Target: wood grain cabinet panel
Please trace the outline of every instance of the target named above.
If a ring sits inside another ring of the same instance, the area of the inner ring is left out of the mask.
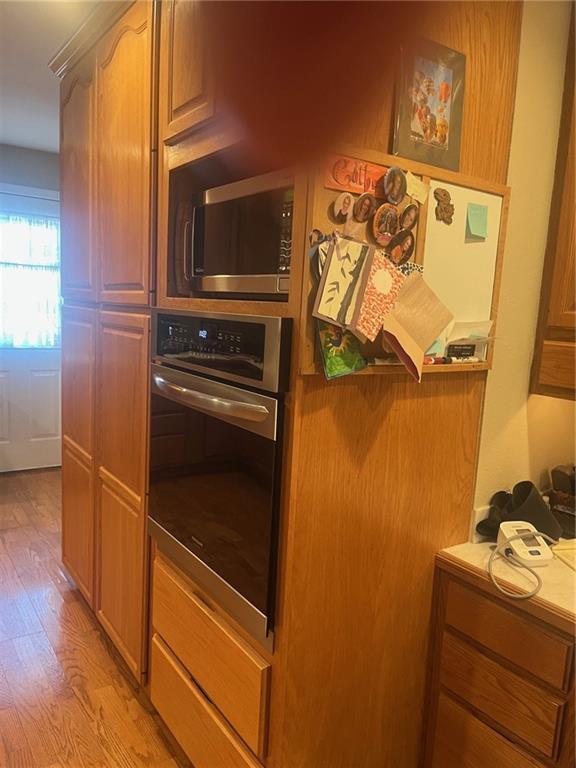
[[[99,339],[98,456],[97,564],[98,568],[97,611],[101,622],[136,675],[141,673],[144,656],[146,559],[145,473],[147,436],[149,317],[145,315],[100,311]]]
[[[67,570],[90,605],[93,606],[94,588],[94,488],[92,463],[86,461],[64,435],[62,453],[62,560]]]
[[[444,694],[440,694],[438,706],[435,745],[431,768],[542,768],[542,764],[526,754],[516,746],[476,718],[469,712]]]
[[[83,307],[64,307],[62,314],[62,433],[75,444],[77,450],[83,453],[87,462],[92,461],[94,449],[94,410],[96,363],[97,310]]]
[[[557,635],[547,631],[532,620],[475,591],[456,581],[450,581],[447,588],[446,609],[445,620],[447,624],[513,664],[524,669],[546,683],[561,690],[565,689],[569,681],[574,645]]]
[[[99,44],[97,59],[96,159],[97,167],[97,238],[100,267],[100,300],[109,303],[148,305],[149,301],[150,279],[151,155],[151,105],[152,3],[140,1],[134,4]]]
[[[136,676],[141,671],[144,629],[145,539],[144,510],[133,507],[127,502],[113,482],[101,477],[99,481],[99,582],[97,612],[100,620]]]
[[[531,382],[531,391],[536,393],[574,399],[576,395],[576,295],[574,289],[576,275],[575,216],[575,204],[576,118],[574,108],[575,74],[574,49],[574,12],[573,8],[567,59],[563,100],[554,185],[550,215],[546,256],[543,273],[539,317]]]
[[[84,59],[62,80],[60,92],[60,212],[61,234],[61,289],[66,301],[98,301],[98,273],[92,239],[92,155],[94,104],[94,75],[92,59]]]
[[[122,484],[129,500],[135,506],[140,504],[144,495],[147,411],[149,329],[149,317],[141,314],[101,311],[100,316],[99,360],[100,358],[98,420],[100,425],[99,444],[100,467]]]
[[[151,683],[150,690],[152,702],[165,722],[196,768],[259,768],[260,764],[249,753],[234,736],[217,712],[194,684],[163,642],[156,634],[152,639],[151,662]]]
[[[576,344],[572,342],[552,341],[547,340],[542,342],[539,381],[544,386],[558,387],[569,391],[574,391],[576,383]]]
[[[534,748],[547,757],[555,757],[564,708],[563,702],[522,678],[450,633],[445,631],[443,638],[440,665],[440,683],[475,709],[489,718],[496,724]]]
[[[173,569],[156,558],[154,566],[153,597],[153,626],[179,658],[202,689],[256,754],[262,754],[265,736],[268,682],[270,665],[250,648],[245,641],[241,638],[189,590]]]
[[[65,307],[62,313],[62,431],[63,437],[62,468],[62,555],[64,564],[88,602],[93,606],[94,592],[94,462],[95,443],[94,434],[97,318],[99,313],[94,309],[78,307]]]
[[[162,3],[160,71],[160,126],[163,140],[169,143],[173,142],[184,133],[212,116],[214,111],[213,94],[205,62],[202,27],[202,3],[198,0],[170,0]]]

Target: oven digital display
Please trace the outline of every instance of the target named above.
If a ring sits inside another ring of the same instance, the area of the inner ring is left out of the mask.
[[[199,338],[206,340],[208,337],[208,331],[205,329],[199,329],[198,334]]]

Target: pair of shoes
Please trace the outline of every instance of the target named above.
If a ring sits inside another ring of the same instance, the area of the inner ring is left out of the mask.
[[[516,485],[511,493],[504,491],[497,492],[490,500],[489,516],[477,524],[476,531],[482,536],[493,541],[497,540],[498,530],[501,522],[520,520],[532,523],[537,531],[546,534],[555,540],[559,539],[562,533],[562,529],[534,484],[529,481],[522,481]]]

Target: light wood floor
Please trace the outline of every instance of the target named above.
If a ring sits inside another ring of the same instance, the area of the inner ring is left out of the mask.
[[[161,734],[152,715],[140,702],[132,685],[110,651],[108,642],[88,607],[67,579],[60,565],[60,471],[46,471],[0,475],[0,768],[81,768],[85,766],[123,768],[175,768],[180,765]]]

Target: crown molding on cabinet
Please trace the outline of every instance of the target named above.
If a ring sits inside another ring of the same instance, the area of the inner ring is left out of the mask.
[[[129,8],[136,0],[118,0],[114,2],[101,2],[73,35],[54,56],[47,65],[61,79]]]

